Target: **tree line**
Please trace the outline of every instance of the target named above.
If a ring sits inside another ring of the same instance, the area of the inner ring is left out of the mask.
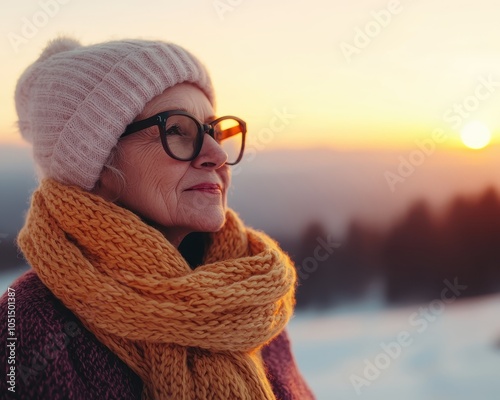
[[[429,301],[440,298],[446,280],[452,281],[456,279],[461,285],[467,286],[463,296],[474,296],[500,292],[500,197],[492,187],[475,197],[458,196],[450,202],[443,213],[436,215],[425,201],[418,201],[411,205],[406,213],[387,230],[375,229],[358,220],[352,222],[345,237],[337,242],[337,248],[326,257],[327,252],[318,250],[319,238],[327,238],[330,243],[334,242],[320,222],[313,222],[304,230],[298,243],[282,242],[283,246],[295,261],[299,277],[297,300],[298,307],[318,306],[325,307],[366,296],[371,286],[379,282],[382,286],[384,298],[387,303],[394,304]]]
[[[443,213],[437,215],[425,201],[418,201],[411,205],[405,214],[387,230],[372,228],[362,221],[352,221],[345,238],[335,238],[327,232],[321,222],[313,221],[306,227],[297,240],[291,241],[277,239],[295,262],[299,278],[297,297],[297,307],[326,307],[366,297],[373,285],[382,286],[385,301],[390,304],[430,301],[439,298],[444,287],[444,281],[457,279],[460,284],[467,286],[463,296],[474,296],[500,292],[500,196],[492,187],[475,197],[458,196],[450,202]],[[0,270],[19,266],[25,263],[15,244],[15,235],[0,234]]]

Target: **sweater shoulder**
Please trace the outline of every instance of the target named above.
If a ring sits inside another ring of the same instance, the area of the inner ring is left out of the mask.
[[[34,271],[28,271],[12,284],[8,291],[0,299],[0,307],[1,319],[8,319],[3,322],[8,329],[1,331],[0,341],[11,346],[9,352],[0,354],[0,364],[14,367],[16,372],[15,393],[17,398],[46,398],[57,399],[114,398],[137,399],[141,397],[142,385],[140,379],[120,360],[96,339],[94,335],[85,328],[74,314],[61,303],[41,281]],[[0,386],[6,386],[3,379]]]
[[[300,372],[293,354],[289,337],[286,328],[281,333],[262,349],[262,355],[264,363],[266,367],[268,378],[272,385],[276,397],[283,400],[314,400],[314,395]]]

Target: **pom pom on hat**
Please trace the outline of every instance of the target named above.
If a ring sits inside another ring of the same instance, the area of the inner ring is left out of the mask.
[[[197,85],[214,105],[214,94],[210,78],[204,66],[189,52],[177,45],[158,41],[130,40],[114,41],[84,47],[77,40],[62,37],[51,41],[39,57],[23,74],[18,81],[15,95],[16,107],[19,119],[18,124],[22,136],[33,144],[33,155],[41,177],[51,177],[65,184],[77,185],[90,191],[97,181],[110,153],[128,124],[132,122],[150,100],[176,84],[187,82]]]
[[[62,37],[51,40],[42,52],[38,60],[39,62],[47,59],[55,54],[67,51],[76,49],[83,46],[77,40],[70,38],[65,37]]]

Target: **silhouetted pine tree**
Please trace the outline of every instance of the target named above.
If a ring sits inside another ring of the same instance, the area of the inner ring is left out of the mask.
[[[386,276],[387,300],[391,302],[401,302],[429,300],[438,296],[443,285],[442,281],[444,277],[440,271],[441,257],[439,231],[427,203],[420,201],[413,205],[404,218],[389,231],[382,249],[382,256],[385,266]]]
[[[300,245],[300,250],[295,261],[298,272],[299,282],[297,293],[297,304],[299,307],[308,306],[313,306],[326,307],[332,304],[333,299],[338,291],[339,284],[342,280],[334,261],[335,254],[328,251],[328,248],[325,249],[324,243],[328,243],[328,235],[320,222],[314,221],[308,225],[301,236]],[[321,257],[317,257],[318,253]]]
[[[445,269],[451,275],[455,275],[463,284],[468,285],[468,289],[463,293],[467,296],[489,293],[500,290],[500,201],[494,189],[487,189],[477,200],[467,200],[463,198],[458,198],[451,204],[444,220],[443,228],[445,239]]]
[[[342,272],[341,293],[344,298],[356,299],[365,296],[369,285],[381,276],[380,269],[380,235],[375,231],[369,228],[358,221],[353,221],[350,225],[346,237],[343,241],[341,246],[338,250],[337,263]]]

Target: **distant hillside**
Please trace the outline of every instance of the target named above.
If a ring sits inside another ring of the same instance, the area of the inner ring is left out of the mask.
[[[488,186],[500,189],[500,156],[493,147],[489,152],[473,153],[436,153],[432,156],[392,192],[384,176],[385,171],[396,171],[399,163],[398,157],[407,155],[408,151],[362,152],[338,152],[331,150],[290,150],[259,152],[234,168],[233,184],[229,192],[229,203],[244,219],[248,224],[276,235],[295,240],[312,219],[321,221],[327,230],[340,236],[345,235],[353,218],[373,225],[387,227],[417,199],[427,200],[431,207],[442,207],[456,195],[478,193]],[[14,234],[21,226],[28,199],[35,182],[29,147],[3,146],[0,150],[0,233]]]

